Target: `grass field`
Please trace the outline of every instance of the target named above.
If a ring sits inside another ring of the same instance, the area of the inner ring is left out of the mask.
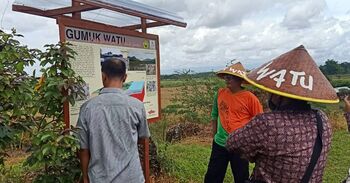
[[[344,74],[340,75],[331,75],[327,77],[331,80],[332,85],[335,87],[347,86],[350,87],[350,74]]]
[[[342,74],[340,75],[331,75],[327,76],[330,78],[328,79],[335,80],[349,80],[350,76],[350,74]]]
[[[162,80],[161,83],[161,88],[170,88],[177,87],[181,86],[187,82],[186,79],[175,79],[177,80],[169,79],[165,79],[167,80]],[[199,84],[204,83],[203,78],[194,78],[195,81]],[[212,81],[215,82],[215,81],[216,80]]]

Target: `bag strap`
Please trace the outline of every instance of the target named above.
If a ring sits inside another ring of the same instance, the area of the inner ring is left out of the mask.
[[[317,110],[315,110],[316,114],[317,124],[317,135],[314,146],[313,151],[311,158],[310,163],[307,168],[305,173],[301,181],[301,183],[308,183],[312,175],[314,169],[320,156],[322,149],[322,141],[323,127],[323,123],[321,119],[321,117]]]

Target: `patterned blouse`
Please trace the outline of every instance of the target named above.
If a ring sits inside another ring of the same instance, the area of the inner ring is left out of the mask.
[[[245,158],[252,162],[255,162],[255,167],[251,179],[268,183],[287,182],[299,183],[301,180],[310,162],[314,144],[317,136],[316,113],[311,111],[277,111],[261,114],[257,116],[245,126],[231,133],[226,144],[226,148],[230,151],[239,152]],[[321,183],[328,153],[330,148],[332,132],[328,119],[323,112],[318,111],[323,122],[323,133],[322,137],[323,147],[322,151],[314,170],[310,182],[313,183]]]

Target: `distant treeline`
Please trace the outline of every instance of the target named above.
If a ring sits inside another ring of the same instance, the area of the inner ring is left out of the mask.
[[[350,63],[348,62],[337,63],[339,62],[332,59],[328,59],[325,63],[325,64],[320,66],[320,70],[326,75],[335,75],[350,74]]]
[[[319,67],[322,72],[327,76],[334,75],[339,75],[350,74],[350,64],[349,62],[345,62],[339,63],[339,62],[332,59],[328,59],[325,63],[326,64],[322,65]],[[207,72],[195,73],[194,71],[190,70],[184,70],[182,71],[178,71],[174,73],[176,74],[165,75],[161,75],[161,79],[180,79],[187,75],[191,75],[191,77],[196,78],[208,77],[215,76],[215,72]]]
[[[213,77],[215,76],[215,72],[207,72],[195,73],[194,71],[190,70],[184,70],[182,71],[178,71],[174,73],[176,74],[165,75],[161,75],[161,79],[163,80],[180,79],[185,78],[190,75],[192,79],[193,78],[198,78],[209,77]]]

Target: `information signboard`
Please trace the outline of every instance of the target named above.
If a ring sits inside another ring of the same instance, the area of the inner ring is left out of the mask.
[[[63,20],[59,20],[60,30],[60,37],[61,41],[66,41],[72,44],[71,48],[77,53],[75,60],[71,62],[73,70],[85,80],[86,84],[84,88],[86,95],[77,100],[75,105],[66,105],[65,115],[69,125],[76,126],[81,105],[86,101],[93,97],[97,96],[100,90],[103,86],[102,84],[101,63],[107,59],[113,57],[124,58],[127,68],[127,79],[124,84],[123,88],[127,94],[143,102],[146,110],[147,118],[150,122],[157,120],[160,114],[159,62],[159,51],[158,36],[142,33],[138,34],[132,33],[128,34],[129,31],[112,29],[102,29],[96,24],[95,26],[80,24],[72,24]]]

